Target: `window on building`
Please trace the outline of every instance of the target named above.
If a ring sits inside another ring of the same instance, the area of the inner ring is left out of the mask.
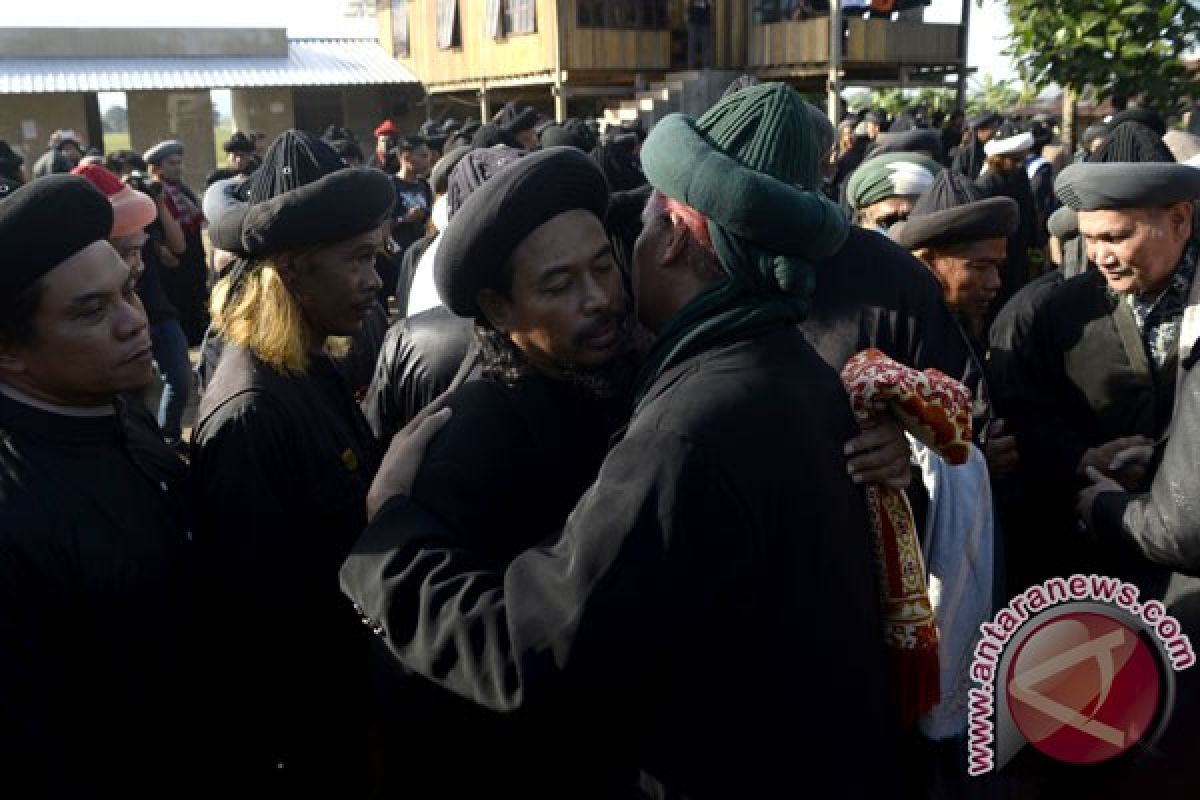
[[[489,38],[498,39],[505,36],[532,33],[536,32],[536,21],[535,16],[536,0],[487,0],[485,9],[486,33]]]
[[[577,0],[577,24],[581,27],[666,30],[669,26],[668,0]]]
[[[536,18],[535,14],[536,0],[504,0],[504,29],[506,33],[515,35],[532,33],[536,32]]]
[[[391,0],[391,12],[393,45],[395,56],[403,58],[410,57],[410,46],[408,0]]]
[[[440,49],[447,49],[458,48],[462,46],[461,30],[458,13],[458,0],[438,0],[437,11],[437,44]]]

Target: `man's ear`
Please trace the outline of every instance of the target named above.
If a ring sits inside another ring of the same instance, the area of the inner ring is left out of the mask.
[[[667,217],[670,221],[671,231],[666,243],[661,263],[666,264],[674,263],[678,261],[686,261],[687,252],[692,236],[686,224],[676,213],[667,212]]]
[[[1169,207],[1168,212],[1171,225],[1174,230],[1185,237],[1189,237],[1193,234],[1194,216],[1195,207],[1192,201],[1180,201]]]
[[[511,326],[511,302],[501,294],[491,289],[481,289],[476,297],[476,301],[490,325],[501,333],[508,333]]]

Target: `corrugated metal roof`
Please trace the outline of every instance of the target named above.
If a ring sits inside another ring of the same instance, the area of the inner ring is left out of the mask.
[[[289,39],[287,57],[258,57],[92,58],[0,59],[0,94],[234,88],[363,85],[416,83],[416,77],[398,63],[373,39]]]

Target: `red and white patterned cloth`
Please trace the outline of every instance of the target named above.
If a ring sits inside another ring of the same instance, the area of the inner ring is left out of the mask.
[[[874,533],[885,620],[885,638],[897,670],[901,724],[909,728],[939,701],[938,635],[925,578],[925,568],[911,508],[903,491],[882,485],[867,486],[869,513]],[[861,422],[878,416],[881,404],[913,436],[940,454],[950,464],[964,464],[969,457],[971,445],[971,395],[962,384],[935,370],[917,371],[896,362],[877,349],[864,350],[850,359],[841,372],[855,414]]]

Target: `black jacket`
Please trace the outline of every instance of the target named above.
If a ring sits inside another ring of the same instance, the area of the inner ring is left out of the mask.
[[[413,499],[451,531],[460,544],[496,570],[502,570],[516,555],[558,532],[580,496],[595,479],[612,435],[629,419],[625,398],[601,400],[564,382],[533,373],[511,386],[476,377],[458,388],[449,402],[454,414],[429,447],[414,486]],[[604,788],[622,779],[618,769],[611,776],[580,758],[580,741],[563,735],[563,726],[570,723],[547,710],[508,716],[477,706],[392,667],[393,659],[383,650],[372,666],[377,670],[372,706],[386,713],[385,739],[388,749],[385,795],[472,797],[483,795],[556,798],[573,795],[563,787],[586,784],[580,773],[586,771]],[[446,748],[445,741],[459,741],[455,748]]]
[[[0,395],[0,760],[4,796],[15,798],[143,798],[186,795],[196,767],[187,699],[194,691],[186,676],[191,660],[191,532],[184,465],[163,442],[156,425],[138,401],[118,403],[118,414],[89,418],[61,416]]]
[[[270,368],[245,349],[226,342],[217,371],[202,400],[192,443],[192,461],[203,539],[204,596],[213,650],[220,658],[210,667],[215,691],[209,710],[235,720],[215,742],[214,772],[258,791],[352,794],[365,752],[366,635],[337,586],[337,569],[365,523],[365,496],[378,462],[374,440],[335,365],[327,357],[312,358],[307,374],[289,376]]]
[[[695,798],[812,795],[878,798],[895,779],[877,588],[863,496],[843,470],[842,444],[858,431],[841,382],[794,329],[785,327],[699,353],[661,375],[559,535],[497,569],[414,501],[397,497],[379,512],[342,569],[342,585],[400,662],[446,688],[498,713],[552,707],[586,733],[579,752],[600,764],[633,762],[646,773],[646,781]]]
[[[455,315],[442,305],[396,322],[387,331],[375,367],[375,374],[362,402],[362,408],[371,429],[380,442],[386,443],[420,411],[449,387],[465,358],[474,337],[472,322]]]
[[[848,360],[863,349],[875,347],[902,364],[917,369],[935,368],[963,382],[973,393],[975,430],[980,431],[992,415],[983,369],[971,351],[965,337],[943,299],[940,286],[927,269],[907,251],[883,235],[854,226],[843,248],[829,259],[815,263],[816,283],[810,315],[799,327],[827,363],[839,372]]]

